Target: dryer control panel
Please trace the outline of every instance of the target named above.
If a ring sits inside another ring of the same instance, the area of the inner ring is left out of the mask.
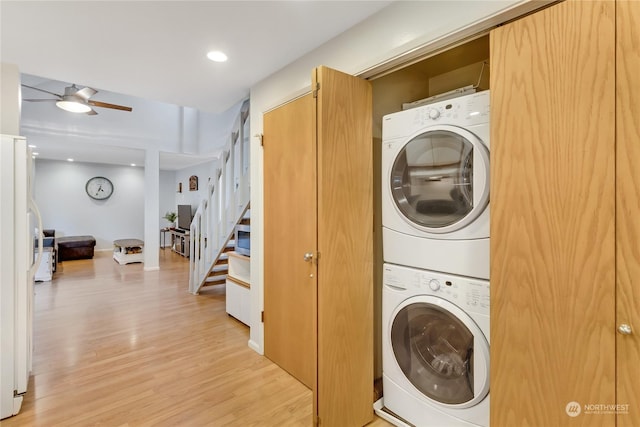
[[[413,130],[440,124],[445,124],[467,128],[476,125],[489,123],[490,118],[489,91],[484,91],[473,94],[434,103],[412,109],[389,114],[383,117],[383,140],[405,136]]]
[[[455,304],[467,312],[472,312],[489,315],[490,305],[490,286],[489,281],[416,269],[393,265],[385,264],[383,275],[383,285],[398,291],[406,291],[412,295],[433,295],[444,299]]]

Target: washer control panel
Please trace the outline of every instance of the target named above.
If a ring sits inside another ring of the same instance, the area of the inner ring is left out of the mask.
[[[453,303],[466,311],[489,315],[490,305],[490,285],[488,280],[477,279],[410,268],[388,264],[385,264],[383,274],[383,285],[391,290],[400,291],[405,291],[412,296],[420,294],[437,296]]]

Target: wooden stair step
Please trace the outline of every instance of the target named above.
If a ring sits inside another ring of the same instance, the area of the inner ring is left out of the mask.
[[[206,280],[202,286],[203,287],[212,286],[217,285],[226,284],[226,279],[220,279],[218,280],[212,281]]]
[[[228,262],[223,264],[222,263],[218,264],[215,265],[211,271],[209,275],[213,275],[213,273],[224,272],[228,271]]]
[[[205,280],[208,281],[222,280],[226,280],[227,276],[227,274],[225,273],[219,274],[221,273],[215,272],[210,274],[209,275]]]

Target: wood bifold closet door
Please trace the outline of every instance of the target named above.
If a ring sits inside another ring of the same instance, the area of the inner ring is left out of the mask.
[[[640,426],[640,165],[640,57],[640,1],[617,1],[616,7],[616,186],[616,327],[626,323],[633,328],[632,335],[616,334],[616,389],[618,402],[631,404],[629,416],[619,415],[617,427],[631,427]]]
[[[315,262],[304,262],[304,253],[316,251],[317,204],[316,195],[316,155],[315,142],[311,137],[313,130],[313,98],[310,93],[264,115],[264,239],[265,243],[264,260],[264,302],[265,324],[264,333],[265,355],[311,389],[315,381],[315,324],[313,317],[316,302],[317,270]]]
[[[640,157],[640,89],[637,76],[640,69],[640,3],[627,1],[574,1],[568,0],[498,28],[491,33],[491,148],[492,152],[491,179],[491,426],[607,426],[628,427],[640,425],[640,251],[640,171],[637,164]],[[615,331],[624,322],[636,330],[629,336]],[[623,405],[612,411],[590,405]]]
[[[324,67],[312,71],[313,92],[264,114],[264,164],[265,254],[264,303],[265,355],[311,388],[314,393],[314,423],[324,426],[363,426],[373,418],[373,203],[372,87],[367,81]]]

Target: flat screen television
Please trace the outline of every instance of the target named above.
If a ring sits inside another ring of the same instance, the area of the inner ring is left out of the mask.
[[[189,230],[191,225],[192,217],[192,212],[191,205],[178,205],[178,213],[177,228],[185,230]]]

